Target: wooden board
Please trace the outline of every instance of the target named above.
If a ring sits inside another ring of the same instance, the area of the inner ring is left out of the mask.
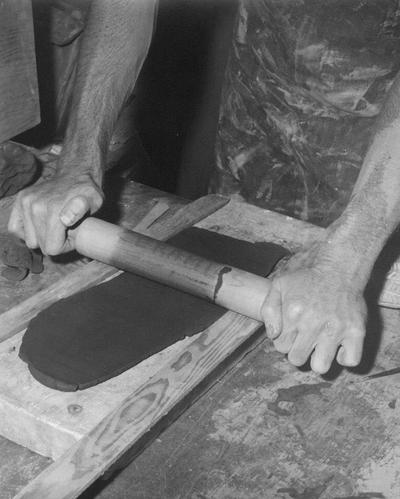
[[[143,382],[164,363],[164,356],[169,359],[169,352],[162,352],[141,365],[108,382],[81,392],[71,393],[63,393],[43,387],[31,377],[26,366],[17,356],[23,331],[0,344],[0,377],[4,382],[0,381],[0,434],[40,454],[56,458],[76,441],[86,434],[115,406],[132,391],[134,387]],[[91,262],[66,276],[48,288],[41,291],[0,316],[1,332],[0,336],[6,337],[18,330],[42,309],[61,298],[68,296],[78,290],[103,281],[120,273],[115,268],[96,262]],[[141,231],[163,240],[191,225],[227,202],[223,197],[211,195],[200,199],[171,214],[166,213],[162,220],[159,219],[147,229],[142,219]],[[150,223],[148,214],[145,223]],[[156,205],[154,212],[159,213]]]
[[[119,376],[99,385],[83,391],[67,393],[49,389],[37,382],[30,374],[25,363],[19,359],[18,354],[23,332],[0,344],[0,375],[2,380],[8,380],[0,383],[0,434],[13,441],[42,455],[57,459],[104,418],[125,398],[147,381],[158,370],[159,366],[169,362],[189,343],[187,339],[157,354]]]
[[[74,497],[98,476],[143,434],[149,431],[157,421],[167,413],[228,355],[259,327],[255,322],[245,324],[248,319],[234,317],[234,313],[227,316],[207,332],[177,345],[165,352],[162,361],[152,364],[152,358],[147,365],[143,364],[136,373],[124,373],[126,378],[115,379],[119,386],[110,386],[108,394],[104,391],[101,403],[104,410],[104,400],[108,400],[119,390],[112,402],[117,405],[107,408],[110,413],[96,425],[95,418],[92,413],[93,429],[22,493],[20,497],[53,497],[59,499],[63,497]],[[32,419],[32,414],[39,413],[39,419],[34,419],[33,427],[40,433],[49,432],[52,438],[57,434],[62,444],[61,434],[67,443],[76,440],[87,428],[82,430],[80,425],[92,406],[92,402],[75,403],[72,399],[57,400],[54,407],[48,394],[39,390],[51,391],[26,378],[25,367],[15,358],[19,339],[18,335],[4,343],[0,350],[1,364],[7,365],[0,377],[19,380],[8,388],[8,397],[0,394],[1,405],[11,404],[16,418],[21,417],[18,427],[21,432],[24,420]],[[298,249],[313,239],[320,237],[322,230],[302,222],[241,203],[231,203],[198,225],[206,228],[251,241],[270,240],[282,243],[291,249]],[[160,380],[168,380],[167,399],[158,398],[160,393],[157,389]],[[135,191],[140,205],[146,197],[139,186],[133,186],[128,197]],[[20,385],[27,384],[27,393],[21,395],[22,401],[12,397],[17,393],[22,393]],[[49,401],[50,412],[40,412],[40,405],[46,402],[47,397]],[[81,480],[70,479],[74,472],[81,475]],[[70,431],[60,415],[69,421]],[[87,462],[92,462],[94,466],[87,470]],[[171,206],[179,202],[175,199],[170,199]],[[147,394],[144,399],[139,396],[144,390]],[[131,419],[137,421],[137,425],[128,424]],[[97,412],[99,406],[93,405],[93,412]],[[50,485],[49,489],[43,489],[44,484]],[[162,193],[153,192],[156,198]],[[124,393],[127,383],[132,383]],[[109,452],[104,452],[105,444]],[[61,475],[66,476],[62,482]],[[141,378],[140,371],[145,374]],[[69,396],[74,394],[59,394]]]
[[[166,357],[160,369],[133,391],[124,399],[84,437],[26,487],[17,497],[33,499],[38,498],[76,498],[91,483],[108,469],[131,445],[150,433],[151,429],[167,414],[230,354],[258,328],[258,323],[228,312],[223,318],[206,331],[186,343],[175,345],[170,357]],[[252,241],[261,239],[276,240],[293,249],[300,247],[320,235],[320,230],[301,222],[246,205],[235,203],[231,203],[198,225]],[[283,360],[285,368],[293,379],[302,378],[304,385],[312,384],[315,377],[312,373],[293,375],[293,368]],[[277,386],[286,386],[287,378]],[[348,379],[356,374],[349,374],[344,376]]]
[[[38,124],[40,120],[36,67],[31,0],[3,0],[0,4],[0,143]]]
[[[22,332],[1,344],[0,352],[0,434],[43,455],[57,458],[74,443],[85,435],[138,386],[142,384],[162,365],[167,365],[169,361],[188,345],[187,341],[174,346],[117,378],[101,385],[75,394],[64,394],[44,387],[31,378],[25,364],[17,356]],[[54,270],[46,264],[46,272],[52,272],[52,279],[45,275],[32,277],[42,281],[32,289],[26,283],[20,285],[30,296],[25,300],[20,300],[22,294],[13,288],[4,299],[3,312],[0,316],[0,338],[5,339],[21,330],[36,313],[53,302],[110,276],[115,270],[98,262],[86,263],[80,260],[67,264],[54,275]],[[318,233],[315,227],[243,204],[230,202],[226,207],[220,210],[217,218],[211,216],[199,225],[206,228],[251,241],[260,240],[277,240],[294,250],[315,237]],[[170,227],[175,225],[177,214],[183,227],[179,213],[189,215],[189,209],[178,210],[183,201],[172,198],[166,200],[161,197],[162,202],[170,207],[170,218],[163,216],[157,224],[153,224],[147,233],[162,239],[173,233]],[[136,216],[127,224],[130,214],[137,214],[137,204],[144,203],[140,186],[130,183],[126,188],[119,203],[122,207],[127,199],[135,198],[136,202],[126,207],[122,223],[131,227],[138,223]],[[250,328],[248,334],[255,331],[259,325],[249,320]],[[249,229],[248,218],[254,221],[254,230]],[[196,202],[197,210],[201,219],[201,204]],[[11,202],[3,201],[5,213]],[[9,302],[21,301],[9,309]],[[298,241],[293,241],[293,233],[299,234]],[[283,219],[288,230],[282,228]],[[146,215],[142,210],[140,218]],[[6,215],[1,222],[6,223]]]
[[[86,435],[73,446],[57,461],[43,472],[36,483],[35,480],[17,497],[35,499],[78,497],[94,480],[100,476],[137,441],[142,437],[163,417],[172,409],[237,348],[246,339],[260,327],[258,322],[233,313],[229,312],[209,328],[175,352],[163,367],[126,397],[104,418]]]

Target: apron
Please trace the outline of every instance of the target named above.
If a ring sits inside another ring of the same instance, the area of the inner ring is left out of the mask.
[[[235,31],[222,94],[216,150],[217,164],[210,183],[210,190],[325,226],[338,217],[345,207],[361,166],[383,100],[398,70],[400,58],[400,9],[398,0],[243,0],[240,4]]]

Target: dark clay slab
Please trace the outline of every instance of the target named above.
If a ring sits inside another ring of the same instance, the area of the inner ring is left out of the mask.
[[[23,339],[19,355],[28,365],[33,376],[42,383],[52,388],[65,391],[73,391],[90,387],[117,375],[179,340],[197,333],[208,327],[225,313],[225,309],[185,293],[129,273],[125,273],[105,283],[62,300],[49,307],[32,320]],[[268,275],[276,264],[287,252],[283,247],[270,243],[248,243],[200,229],[191,228],[168,241],[173,245],[221,263],[237,267],[262,276]]]

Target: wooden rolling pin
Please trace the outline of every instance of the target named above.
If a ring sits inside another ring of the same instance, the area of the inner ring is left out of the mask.
[[[76,250],[83,255],[119,268],[176,288],[206,299],[228,309],[262,322],[260,311],[271,285],[267,279],[233,267],[213,262],[162,242],[95,218],[89,217],[82,222],[70,235],[75,239]]]

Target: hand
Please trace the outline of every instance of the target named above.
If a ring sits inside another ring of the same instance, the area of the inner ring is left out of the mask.
[[[76,176],[66,175],[59,175],[28,188],[20,192],[16,199],[9,219],[8,230],[12,233],[25,240],[27,246],[32,249],[40,247],[44,254],[55,255],[69,251],[73,249],[73,244],[68,238],[67,229],[77,223],[88,213],[92,214],[101,207],[103,200],[103,194],[100,188],[93,180],[89,174]]]
[[[311,367],[314,372],[324,374],[329,370],[334,359],[343,366],[355,366],[360,362],[365,332],[366,308],[362,295],[362,291],[353,279],[349,279],[348,275],[335,267],[334,263],[317,264],[313,251],[308,251],[293,256],[286,268],[273,278],[271,290],[263,305],[262,315],[265,322],[268,336],[272,339],[277,350],[288,355],[289,361],[296,366],[304,365],[311,354]]]

